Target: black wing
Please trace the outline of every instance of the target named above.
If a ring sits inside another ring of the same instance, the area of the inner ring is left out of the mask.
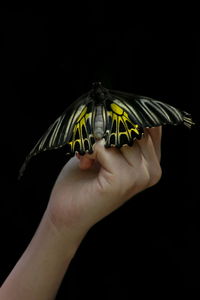
[[[118,147],[125,145],[131,145],[136,138],[140,139],[143,133],[143,128],[148,127],[153,127],[168,124],[176,125],[182,123],[189,127],[190,127],[194,124],[190,115],[189,114],[163,102],[146,97],[113,90],[106,90],[109,91],[109,96],[106,102],[104,119],[106,126],[105,138],[107,147],[113,146]],[[27,164],[32,157],[43,151],[55,149],[62,147],[66,144],[66,150],[68,154],[72,155],[76,152],[83,154],[87,152],[92,153],[92,146],[95,142],[93,134],[94,109],[95,105],[93,97],[91,97],[91,90],[87,93],[80,97],[51,125],[26,158],[24,163],[21,168],[19,174],[19,178],[22,176]]]
[[[125,145],[129,145],[129,146],[133,145],[134,140],[136,139],[140,139],[141,138],[143,133],[143,129],[137,122],[133,121],[132,114],[129,109],[123,109],[124,105],[124,101],[120,101],[119,98],[116,102],[116,99],[108,99],[106,102],[106,126],[105,139],[106,143],[105,146],[108,147],[117,147],[119,148]]]
[[[112,101],[122,107],[129,115],[129,116],[134,123],[139,125],[144,128],[145,127],[154,127],[169,124],[173,125],[177,125],[182,123],[190,128],[194,124],[192,120],[191,115],[184,111],[182,111],[166,103],[143,96],[136,95],[113,90],[108,90],[112,96]]]
[[[93,99],[89,96],[89,92],[79,98],[66,110],[63,113],[48,129],[45,133],[39,140],[35,146],[27,156],[19,172],[19,179],[20,179],[30,159],[34,156],[43,151],[61,148],[65,145],[67,145],[66,150],[68,154],[73,155],[76,151],[80,153],[92,152],[92,146],[95,142],[92,134],[92,117],[94,104]]]

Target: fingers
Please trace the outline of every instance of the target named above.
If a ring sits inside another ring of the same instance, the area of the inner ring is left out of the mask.
[[[112,147],[114,148],[105,148],[105,140],[103,139],[94,144],[94,155],[96,155],[96,159],[97,159],[103,169],[110,173],[115,174],[119,171],[122,166],[124,162],[124,160],[121,154],[119,149]]]
[[[156,161],[160,162],[161,152],[161,144],[162,126],[148,129],[146,127],[144,136],[141,140],[137,140],[132,147],[125,146],[120,149],[112,148],[107,149],[104,147],[105,143],[103,139],[94,144],[94,152],[91,154],[85,154],[83,157],[79,154],[76,155],[80,162],[79,166],[83,170],[89,169],[93,166],[95,161],[98,160],[102,167],[108,170],[115,170],[122,165],[124,158],[130,166],[138,168],[142,162],[142,154],[148,162],[152,164]],[[121,151],[122,157],[119,155]]]
[[[138,145],[140,146],[141,152],[144,158],[145,164],[148,170],[150,178],[149,182],[149,186],[151,186],[157,183],[161,177],[162,172],[160,164],[160,155],[161,157],[160,151],[161,131],[161,129],[157,128],[153,128],[149,129],[145,129],[145,133],[143,138],[139,141],[137,141]]]
[[[86,170],[91,168],[94,163],[94,159],[92,157],[85,155],[81,155],[78,153],[76,153],[76,156],[79,160],[79,166],[81,170]]]
[[[80,159],[80,169],[85,170],[91,168],[94,162],[94,160],[89,158],[85,156],[82,156]]]
[[[147,129],[146,130],[150,135],[153,143],[156,154],[158,158],[159,163],[160,162],[161,156],[161,144],[162,130],[162,126],[158,126],[160,127],[155,127]]]
[[[133,146],[125,146],[120,148],[120,152],[121,152],[124,158],[131,167],[139,168],[142,162],[141,150],[140,149],[139,145],[135,142]]]
[[[161,140],[162,128],[160,127],[156,127],[152,128],[145,128],[144,131],[144,135],[142,139],[138,141],[137,141],[144,156],[148,161],[154,160],[157,159],[159,163],[160,162],[161,154]]]
[[[141,140],[137,140],[136,142],[139,146],[140,150],[142,154],[146,160],[147,161],[154,161],[155,159],[158,160],[156,152],[154,146],[153,142],[150,135],[146,129],[144,131],[144,135],[142,139]]]
[[[94,152],[91,154],[87,154],[83,155],[83,156],[77,153],[76,156],[79,160],[79,165],[80,169],[85,170],[91,168],[93,165],[100,164],[104,169],[110,173],[115,173],[118,169],[119,171],[119,166],[122,162],[122,159],[118,148],[105,148],[105,140],[103,139],[94,144],[93,149],[94,147]]]

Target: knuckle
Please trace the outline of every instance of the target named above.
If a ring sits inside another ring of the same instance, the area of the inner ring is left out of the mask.
[[[143,180],[143,184],[144,186],[148,186],[151,180],[151,176],[149,172],[147,170],[145,173],[144,171]]]
[[[149,185],[151,178],[149,171],[147,168],[143,168],[137,175],[136,173],[135,180],[135,186],[136,186],[138,190],[142,190],[147,188]]]
[[[158,183],[162,176],[162,169],[159,163],[151,172],[150,177],[149,186],[152,186]]]

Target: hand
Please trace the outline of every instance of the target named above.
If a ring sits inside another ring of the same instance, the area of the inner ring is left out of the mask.
[[[32,240],[22,256],[2,286],[0,292],[0,299],[52,299],[54,298],[65,273],[82,240],[90,227],[124,203],[128,199],[139,192],[155,184],[161,178],[160,154],[161,128],[145,129],[144,138],[139,141],[135,141],[133,147],[124,147],[120,149],[113,148],[107,149],[104,146],[103,141],[99,141],[94,147],[94,153],[91,155],[78,156],[71,159],[64,167],[58,177],[51,194],[49,203],[39,226]]]
[[[63,168],[57,179],[52,191],[47,211],[51,220],[58,229],[63,228],[74,228],[79,231],[86,231],[97,222],[120,206],[127,200],[141,191],[157,183],[161,176],[160,157],[161,127],[155,127],[157,128],[145,129],[144,137],[140,140],[136,140],[132,147],[125,146],[120,149],[112,148],[105,149],[103,140],[97,142],[94,146],[94,154],[87,154],[83,156],[78,155],[70,160]]]

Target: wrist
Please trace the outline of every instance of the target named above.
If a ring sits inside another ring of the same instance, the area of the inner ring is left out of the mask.
[[[89,227],[88,229],[74,224],[70,224],[69,222],[64,223],[59,221],[59,218],[54,215],[49,208],[48,206],[43,217],[44,222],[46,223],[49,229],[56,238],[62,243],[66,244],[67,241],[68,247],[70,244],[71,251],[75,253],[81,242],[89,230]]]
[[[0,298],[5,299],[39,299],[53,299],[52,296],[56,294],[63,277],[67,270],[70,263],[73,258],[84,235],[70,230],[59,230],[53,223],[47,211],[45,211],[44,215],[29,245],[7,279],[2,286]]]

